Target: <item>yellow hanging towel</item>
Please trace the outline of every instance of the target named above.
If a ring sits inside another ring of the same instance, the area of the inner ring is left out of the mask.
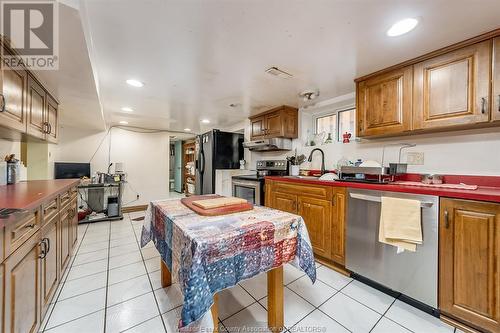
[[[379,231],[379,241],[386,244],[392,245],[405,250],[416,252],[416,244],[422,244],[421,209],[421,204],[419,200],[404,199],[388,197],[382,197],[381,212]]]

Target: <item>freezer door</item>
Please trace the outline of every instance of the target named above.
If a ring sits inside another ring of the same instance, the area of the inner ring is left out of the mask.
[[[214,156],[215,160],[214,167],[216,169],[238,169],[240,165],[239,162],[243,157],[243,143],[244,139],[243,134],[217,131],[217,129],[214,133],[214,146],[215,152]]]

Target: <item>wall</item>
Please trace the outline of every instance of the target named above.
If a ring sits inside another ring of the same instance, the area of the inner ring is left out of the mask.
[[[19,142],[6,140],[4,139],[0,139],[0,157],[3,162],[5,156],[12,153],[16,155],[16,158],[20,159],[21,151],[21,143]]]
[[[93,131],[70,127],[61,127],[59,143],[53,154],[54,161],[63,162],[91,162],[91,173],[98,171],[106,172],[109,162],[123,162],[128,182],[125,187],[123,202],[125,206],[144,205],[153,200],[168,198],[169,194],[169,133],[140,133],[128,131],[113,127],[109,132]],[[136,194],[139,194],[139,200],[136,199]],[[114,172],[113,165],[110,172]]]
[[[500,128],[493,128],[409,136],[393,138],[372,140],[363,140],[346,144],[337,142],[330,144],[313,147],[304,147],[304,141],[308,130],[312,131],[313,124],[312,115],[316,113],[322,113],[329,109],[343,108],[348,105],[354,105],[354,97],[352,93],[346,98],[342,97],[323,102],[318,107],[299,110],[299,139],[293,141],[293,147],[297,149],[298,154],[303,154],[307,157],[313,148],[321,148],[325,153],[326,169],[336,169],[338,159],[345,158],[355,161],[357,159],[381,161],[382,150],[384,145],[403,142],[416,143],[416,147],[403,150],[402,162],[406,162],[407,152],[424,152],[424,165],[408,165],[408,171],[418,173],[462,174],[477,175],[489,175],[500,176]],[[255,161],[262,159],[282,159],[294,152],[277,152],[251,153],[246,149],[247,169],[255,169]],[[391,162],[397,162],[399,147],[386,147],[386,153],[385,164]],[[320,153],[315,153],[312,163],[305,162],[300,168],[310,169],[320,169]],[[249,140],[249,121],[239,125],[245,128],[245,140]]]

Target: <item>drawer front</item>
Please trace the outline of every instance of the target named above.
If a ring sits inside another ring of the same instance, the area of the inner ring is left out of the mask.
[[[43,204],[42,207],[43,214],[44,224],[51,220],[58,213],[59,209],[58,203],[58,199],[57,197],[52,200]]]
[[[74,187],[69,190],[65,192],[60,195],[60,203],[61,209],[70,203],[71,200],[76,198],[77,194],[77,189],[78,188]]]
[[[273,187],[273,191],[281,192],[286,193],[296,194],[300,193],[302,195],[315,197],[319,199],[323,199],[328,200],[331,198],[331,188],[329,187],[316,185],[304,185],[291,183],[279,182],[275,182]]]
[[[39,229],[40,224],[40,220],[39,211],[37,210],[26,217],[13,224],[6,227],[5,243],[6,250],[5,257],[8,257],[12,253],[28,239]]]

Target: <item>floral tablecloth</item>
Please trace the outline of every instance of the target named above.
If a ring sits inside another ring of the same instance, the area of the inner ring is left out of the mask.
[[[174,282],[179,282],[184,298],[183,307],[179,327],[181,328],[200,320],[213,304],[213,295],[219,291],[235,285],[240,281],[288,263],[304,271],[314,284],[316,277],[316,271],[313,253],[305,223],[300,216],[265,207],[255,206],[253,210],[221,216],[208,217],[198,215],[181,203],[180,198],[149,203],[142,231],[141,242],[142,247],[152,240],[171,273]]]

